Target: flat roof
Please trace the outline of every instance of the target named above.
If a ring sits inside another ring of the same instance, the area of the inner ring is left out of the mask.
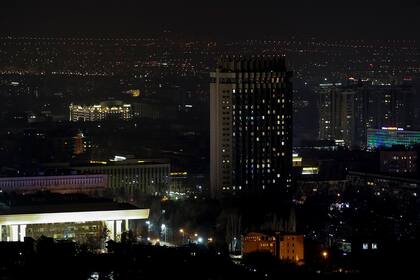
[[[50,213],[9,214],[1,215],[0,213],[0,225],[18,225],[41,224],[59,223],[78,222],[106,221],[113,220],[125,220],[148,219],[149,215],[150,209],[127,209],[125,210],[113,210],[91,211],[60,212]]]
[[[15,214],[23,214],[46,213],[76,212],[106,211],[115,210],[129,210],[140,209],[132,204],[126,203],[120,203],[104,201],[97,201],[77,202],[77,203],[65,201],[57,201],[54,203],[47,203],[43,202],[42,204],[31,203],[22,205],[17,204],[10,207],[6,206],[7,207],[0,208],[0,215]]]

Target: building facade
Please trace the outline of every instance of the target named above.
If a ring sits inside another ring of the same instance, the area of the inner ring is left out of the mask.
[[[210,128],[211,138],[210,157],[211,165],[210,169],[211,195],[217,197],[226,194],[236,194],[244,192],[260,192],[266,190],[275,191],[291,186],[292,158],[292,95],[291,72],[287,71],[284,57],[260,57],[247,59],[239,58],[227,58],[221,59],[215,72],[211,73],[210,98]]]
[[[383,127],[380,129],[367,129],[367,148],[371,150],[381,148],[389,148],[393,146],[398,145],[404,146],[408,148],[419,143],[420,143],[420,131],[410,131],[403,128],[395,127]]]
[[[10,211],[4,213],[0,212],[0,241],[23,241],[25,237],[38,238],[42,236],[51,237],[57,239],[67,239],[76,241],[81,243],[85,243],[90,239],[95,239],[98,244],[110,240],[119,241],[122,233],[130,230],[130,221],[147,219],[149,216],[149,209],[137,209],[133,207],[127,208],[116,209],[114,205],[107,209],[108,204],[98,205],[91,205],[92,210],[87,211],[73,210],[69,210],[68,206],[61,207],[52,210],[52,208],[47,211],[38,211],[35,206],[31,212],[22,213]]]
[[[70,104],[69,108],[70,114],[70,121],[99,121],[109,119],[118,119],[127,120],[133,118],[133,113],[131,104],[125,104],[121,101],[104,101],[99,104],[95,105],[84,105]]]
[[[387,173],[415,173],[417,170],[417,151],[380,151],[380,171]]]
[[[318,88],[320,112],[319,121],[319,138],[322,140],[343,140],[346,147],[366,147],[366,139],[367,129],[371,128],[376,129],[385,126],[408,128],[416,126],[415,109],[413,101],[415,94],[415,89],[409,85],[375,85],[362,83],[344,86],[340,83],[330,83],[328,84],[321,84]]]
[[[304,258],[304,235],[288,234],[286,235],[281,236],[280,245],[280,253],[279,255],[281,260],[285,261],[292,262],[299,264],[303,264]]]
[[[255,252],[267,252],[283,261],[295,263],[300,265],[304,263],[304,236],[297,234],[282,234],[278,233],[274,234],[266,234],[255,232],[250,232],[243,237],[243,245],[242,252],[244,255]]]
[[[115,161],[90,161],[89,164],[78,166],[73,166],[70,168],[92,174],[103,174],[108,176],[107,186],[112,190],[119,190],[129,194],[135,194],[158,195],[164,194],[168,191],[170,175],[170,163],[156,162],[144,160],[132,159],[125,159],[127,160]]]
[[[255,232],[251,232],[244,236],[244,238],[242,252],[245,255],[254,252],[267,252],[276,257],[277,253],[276,237],[274,236],[269,235]]]
[[[93,193],[102,192],[108,185],[107,175],[65,175],[63,176],[47,176],[25,177],[16,177],[0,178],[0,190],[3,192],[30,193],[40,191],[46,191],[58,193],[85,193],[89,194]]]

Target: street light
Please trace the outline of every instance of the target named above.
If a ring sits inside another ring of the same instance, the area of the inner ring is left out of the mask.
[[[181,229],[179,229],[180,234],[181,232],[182,238],[182,244],[184,244],[185,243],[184,238],[184,231],[181,227]]]
[[[325,259],[329,258],[328,257],[328,253],[325,249],[323,252],[322,250],[322,257]]]
[[[165,243],[167,240],[167,236],[166,231],[167,233],[167,228],[165,224],[162,224],[161,227],[162,232],[164,235],[164,239]]]
[[[151,221],[147,221],[145,222],[147,226],[147,231],[149,237],[150,233],[150,232],[152,225],[150,222]]]

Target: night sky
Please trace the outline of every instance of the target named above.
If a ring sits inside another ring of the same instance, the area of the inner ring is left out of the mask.
[[[36,4],[31,1],[13,1],[14,3],[3,3],[0,12],[0,35],[28,35],[32,34],[70,36],[82,35],[103,36],[151,34],[165,29],[201,37],[229,38],[240,37],[244,38],[273,36],[278,38],[294,36],[301,37],[313,36],[330,39],[338,38],[343,39],[420,39],[420,0],[381,1],[371,0],[337,1],[323,0],[317,1],[303,0],[277,1],[273,0],[247,1],[230,0],[198,1],[185,0],[169,1],[114,1],[113,5],[102,1],[51,1],[45,0],[40,4]]]

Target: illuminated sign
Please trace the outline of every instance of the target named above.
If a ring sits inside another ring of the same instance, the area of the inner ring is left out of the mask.
[[[385,130],[397,131],[401,131],[405,130],[403,128],[393,127],[383,127],[380,129]]]

